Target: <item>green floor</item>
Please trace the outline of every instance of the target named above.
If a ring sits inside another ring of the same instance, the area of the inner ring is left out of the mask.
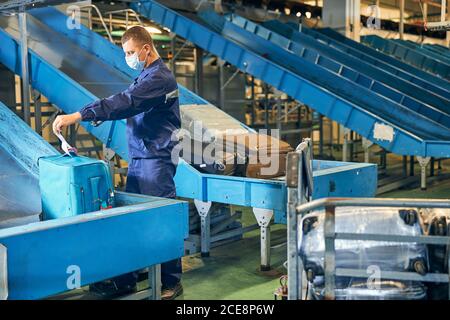
[[[286,230],[284,225],[273,225],[271,235],[272,253],[271,257],[272,271],[264,272],[259,271],[260,261],[260,242],[259,229],[246,234],[242,240],[226,245],[212,249],[210,257],[202,259],[199,254],[183,258],[183,267],[184,271],[182,281],[185,293],[178,299],[273,299],[273,293],[279,286],[279,277],[285,272],[283,266],[286,254]],[[248,225],[256,223],[251,210],[243,210],[243,224]]]
[[[283,244],[286,240],[286,226],[274,225],[271,232],[272,240],[272,262],[273,270],[269,272],[259,272],[260,257],[259,230],[254,231],[246,235],[243,240],[219,247],[211,250],[211,258],[202,258],[198,255],[183,258],[184,273],[183,278],[184,294],[178,299],[273,299],[273,292],[279,285],[279,278],[285,271],[282,265],[286,258],[286,248]],[[411,198],[450,198],[450,180],[433,183],[425,192],[419,189],[399,190],[382,195],[382,197]],[[243,215],[243,221],[244,225],[256,223],[250,210],[244,210]]]

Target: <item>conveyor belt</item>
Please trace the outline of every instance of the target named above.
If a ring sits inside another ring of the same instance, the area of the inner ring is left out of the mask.
[[[407,40],[406,40],[395,39],[391,40],[399,44],[410,48],[414,50],[416,50],[434,59],[442,62],[446,64],[450,64],[450,57],[447,56],[447,54],[441,52],[437,52],[432,48],[434,47],[429,47],[425,45],[421,45],[411,41]]]
[[[310,46],[324,54],[325,56],[338,61],[372,77],[420,100],[425,98],[424,102],[433,106],[445,103],[448,105],[450,98],[450,83],[448,83],[448,90],[446,90],[444,80],[415,68],[376,51],[366,46],[360,44],[354,41],[351,42],[352,46],[338,41],[313,29],[302,26],[302,32],[298,32],[298,26],[291,23],[284,23],[277,20],[273,20],[262,23],[263,26],[299,44]],[[380,58],[392,59],[404,67],[409,67],[413,70],[407,72],[391,63],[391,61],[385,62]],[[429,81],[429,78],[445,86],[442,87]],[[351,41],[349,38],[344,39]]]
[[[41,209],[41,204],[38,180],[38,173],[37,162],[38,158],[42,156],[55,154],[56,150],[54,149],[29,127],[6,106],[0,102],[0,229],[29,223],[39,221],[39,216]]]
[[[38,221],[41,205],[38,182],[38,178],[25,169],[8,153],[4,149],[0,147],[0,229]]]
[[[433,57],[419,49],[409,47],[401,43],[374,35],[369,35],[361,38],[362,42],[378,50],[395,57],[403,61],[430,73],[436,74],[443,78],[443,79],[450,80],[450,64],[444,61],[442,61]]]
[[[445,126],[450,127],[449,123],[450,115],[450,101],[418,86],[389,73],[381,68],[377,68],[365,62],[342,53],[319,42],[312,38],[297,32],[295,41],[288,38],[264,26],[257,24],[242,17],[234,15],[227,15],[226,19],[236,25],[250,32],[272,44],[284,49],[299,59],[303,58],[324,68],[335,75],[354,84],[356,92],[361,87],[369,90],[371,94],[381,95],[384,97]],[[290,58],[295,61],[293,57]]]
[[[336,31],[329,28],[315,29],[303,28],[302,32],[317,39],[322,42],[374,65],[379,66],[388,71],[401,77],[406,80],[413,82],[448,99],[450,98],[450,82],[416,67],[370,47],[362,44],[344,36]],[[286,23],[291,29],[298,30],[298,24]]]
[[[354,131],[386,149],[395,153],[403,155],[450,157],[450,132],[447,126],[429,118],[425,115],[402,106],[379,93],[375,94],[343,77],[334,75],[329,69],[339,70],[338,66],[320,56],[305,50],[302,57],[295,56],[269,41],[262,39],[217,15],[212,12],[202,13],[198,16],[182,14],[169,9],[155,1],[150,0],[132,4],[132,8],[151,20],[171,30],[171,31],[230,63],[241,70],[262,80],[314,109],[320,113]],[[383,135],[389,131],[388,137]]]

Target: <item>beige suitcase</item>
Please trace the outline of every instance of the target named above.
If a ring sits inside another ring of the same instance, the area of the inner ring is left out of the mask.
[[[245,166],[244,168],[245,176],[254,178],[267,179],[285,175],[287,153],[293,151],[292,147],[287,143],[276,138],[262,134],[252,133],[241,135],[226,135],[222,141],[219,139],[216,143],[222,143],[224,152],[231,153],[236,153],[238,157],[245,158]]]

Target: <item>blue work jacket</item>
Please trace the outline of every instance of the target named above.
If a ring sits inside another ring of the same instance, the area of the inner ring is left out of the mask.
[[[90,121],[97,122],[113,120],[127,119],[127,130],[128,146],[130,159],[159,158],[169,159],[173,148],[177,143],[175,134],[181,125],[177,83],[172,73],[160,58],[153,62],[146,68],[141,73],[125,91],[89,104],[80,110],[82,121]]]

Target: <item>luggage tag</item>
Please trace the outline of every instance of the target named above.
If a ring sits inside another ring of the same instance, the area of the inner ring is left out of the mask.
[[[60,132],[57,134],[56,135],[61,142],[61,146],[62,150],[66,153],[63,155],[68,155],[72,158],[72,154],[77,155],[77,149],[69,144],[67,142]]]

